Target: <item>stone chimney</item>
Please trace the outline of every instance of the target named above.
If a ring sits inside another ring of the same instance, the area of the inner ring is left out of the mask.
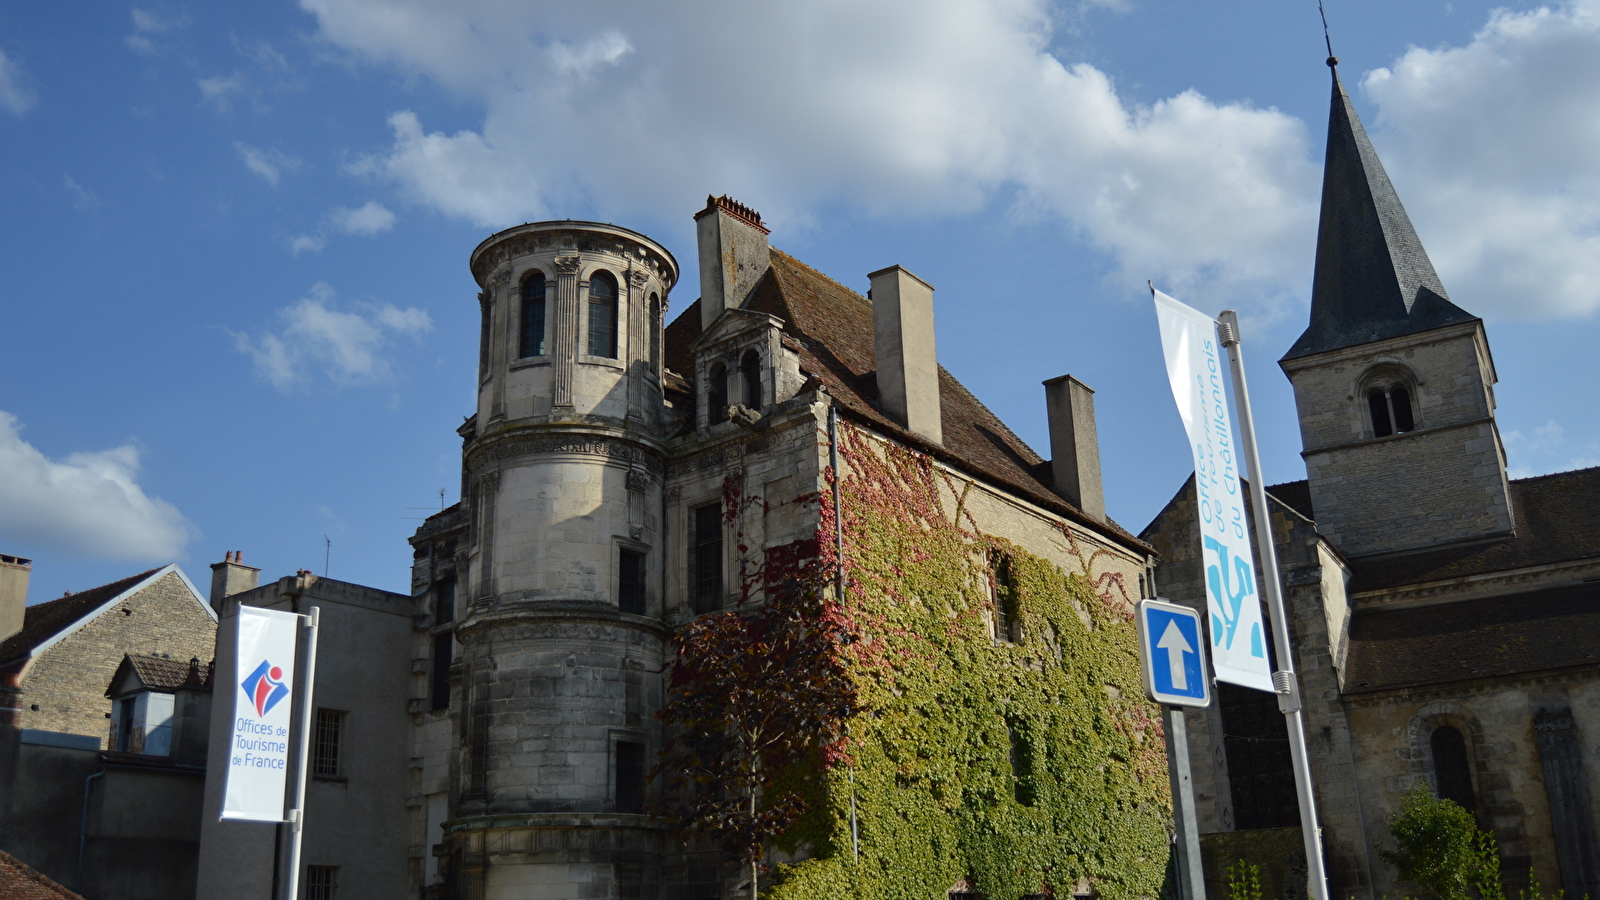
[[[762,222],[759,213],[723,195],[719,197],[708,196],[707,206],[696,215],[700,286],[700,314],[702,331],[707,330],[725,309],[739,307],[770,265],[770,250],[767,237],[770,231]]]
[[[1043,382],[1046,392],[1052,471],[1055,491],[1082,511],[1098,520],[1106,519],[1093,400],[1094,391],[1070,375],[1064,375]]]
[[[21,631],[24,622],[27,591],[31,573],[31,560],[14,556],[0,554],[0,642]]]
[[[257,587],[260,568],[247,566],[242,563],[242,551],[230,551],[225,554],[225,561],[210,565],[213,572],[209,603],[220,616],[223,611],[223,600],[229,596],[251,590]]]
[[[933,315],[933,287],[899,266],[892,266],[869,274],[871,285],[869,296],[873,307],[877,386],[881,410],[911,431],[936,443],[942,443],[942,418]]]

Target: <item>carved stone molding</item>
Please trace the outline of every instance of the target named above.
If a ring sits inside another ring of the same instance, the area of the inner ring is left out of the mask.
[[[650,480],[646,472],[637,469],[633,469],[628,472],[626,482],[626,486],[629,491],[641,493],[645,492],[648,488]]]
[[[642,291],[650,279],[650,273],[642,270],[634,270],[629,275],[629,280],[632,286],[635,291]]]
[[[556,270],[557,274],[576,274],[581,266],[582,258],[577,256],[571,256],[567,257],[558,257],[554,262],[554,267]]]
[[[600,437],[564,435],[545,435],[510,439],[474,450],[469,460],[469,469],[474,471],[495,461],[539,454],[570,453],[598,456],[633,463],[659,475],[666,467],[660,456],[637,445],[624,441]],[[498,479],[499,469],[492,473]],[[485,472],[480,478],[487,477],[489,473]]]

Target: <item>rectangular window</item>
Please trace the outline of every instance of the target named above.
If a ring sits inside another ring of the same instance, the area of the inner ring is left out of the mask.
[[[692,602],[695,613],[703,613],[721,608],[723,597],[723,532],[721,503],[717,502],[696,508],[692,512]]]
[[[616,811],[620,813],[639,813],[643,811],[645,796],[645,761],[644,744],[635,742],[620,741],[616,744],[615,755]]]
[[[430,708],[435,711],[448,709],[450,701],[450,689],[448,677],[448,671],[453,661],[453,648],[454,638],[452,632],[445,632],[434,636],[433,654],[430,678]]]
[[[308,866],[306,870],[305,885],[305,900],[335,900],[336,896],[338,867],[330,866]]]
[[[619,559],[618,590],[618,606],[620,612],[642,615],[646,613],[645,583],[645,557],[643,553],[627,549],[621,549]]]
[[[436,600],[435,601],[436,608],[435,625],[442,625],[453,621],[455,617],[457,583],[455,577],[438,582],[435,587]]]
[[[342,775],[341,762],[341,746],[345,712],[318,708],[316,716],[312,752],[312,774],[321,777],[338,777]]]

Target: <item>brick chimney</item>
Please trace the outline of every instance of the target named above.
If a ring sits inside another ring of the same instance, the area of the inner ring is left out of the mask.
[[[21,631],[24,622],[27,591],[31,573],[31,560],[14,556],[0,554],[0,642]]]
[[[869,296],[873,308],[876,361],[876,380],[881,410],[911,431],[936,443],[942,443],[942,417],[933,314],[933,287],[897,264],[869,274],[871,285]]]
[[[258,584],[260,568],[247,566],[242,563],[242,551],[230,551],[225,554],[225,561],[210,565],[213,573],[209,602],[220,617],[223,611],[223,601],[226,597],[254,589]]]
[[[707,330],[726,308],[738,308],[770,266],[769,229],[764,226],[759,213],[724,195],[719,197],[708,196],[707,207],[696,214],[700,288],[700,314],[702,331]]]
[[[1099,520],[1105,520],[1105,511],[1093,399],[1094,391],[1070,375],[1064,375],[1043,382],[1046,393],[1052,472],[1055,491],[1085,513]]]

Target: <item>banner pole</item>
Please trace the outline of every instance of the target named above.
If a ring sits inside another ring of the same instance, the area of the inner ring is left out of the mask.
[[[1249,472],[1249,488],[1258,549],[1278,666],[1272,676],[1280,708],[1285,715],[1307,864],[1311,900],[1329,900],[1327,882],[1299,688],[1282,591],[1278,564],[1256,441],[1238,333],[1238,316],[1234,310],[1224,310],[1219,317],[1218,338],[1229,354],[1242,444]]]
[[[299,724],[299,742],[297,748],[297,772],[289,818],[290,838],[287,856],[287,873],[283,881],[286,889],[282,900],[297,900],[304,819],[304,807],[308,770],[314,687],[320,607],[312,606],[302,621],[309,631],[306,658],[302,676],[302,705]]]

